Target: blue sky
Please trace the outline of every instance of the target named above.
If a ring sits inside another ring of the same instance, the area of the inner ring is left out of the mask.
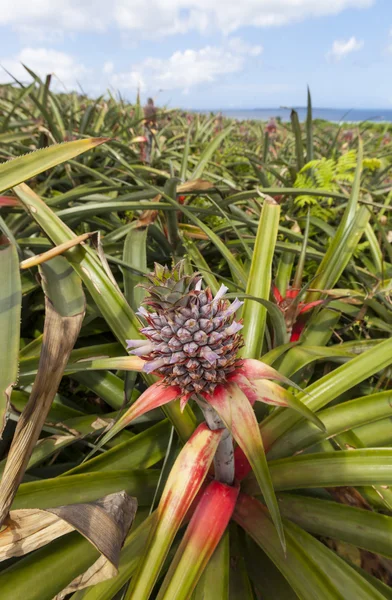
[[[305,105],[307,83],[311,88],[314,106],[344,108],[392,108],[392,0],[110,0],[0,0],[0,64],[22,81],[29,80],[21,61],[42,76],[50,72],[56,73],[55,89],[78,89],[79,84],[91,95],[103,94],[107,88],[121,93],[123,97],[133,101],[139,86],[143,97],[153,95],[157,103],[188,108],[248,108]],[[1,69],[0,82],[10,81],[8,75]]]

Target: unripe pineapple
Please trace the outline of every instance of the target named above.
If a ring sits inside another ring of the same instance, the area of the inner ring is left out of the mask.
[[[223,284],[214,298],[210,289],[201,290],[201,277],[198,273],[190,276],[184,274],[184,265],[182,261],[171,270],[156,263],[154,272],[147,277],[152,285],[146,287],[149,294],[138,314],[144,318],[148,325],[141,330],[148,340],[128,340],[128,348],[132,348],[132,353],[147,361],[144,370],[149,373],[153,372],[163,377],[163,382],[171,386],[179,386],[183,395],[189,397],[195,393],[212,394],[217,385],[224,382],[229,374],[233,372],[239,364],[236,354],[243,343],[239,331],[242,327],[241,323],[234,320],[234,313],[243,304],[237,298],[232,304],[222,298],[227,290]]]

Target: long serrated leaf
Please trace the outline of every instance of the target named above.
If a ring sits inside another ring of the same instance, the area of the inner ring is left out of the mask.
[[[376,513],[372,511],[354,507],[335,502],[291,494],[279,494],[279,505],[283,516],[289,519],[310,533],[344,541],[374,553],[392,558],[392,518],[386,515]]]
[[[296,156],[297,162],[297,170],[300,171],[304,165],[304,155],[302,139],[302,135],[301,128],[298,116],[298,112],[292,108],[290,115],[292,130],[294,135]]]
[[[34,448],[27,466],[26,471],[36,466],[54,454],[59,452],[66,447],[80,439],[78,435],[53,435],[55,436],[48,437],[39,441]],[[3,459],[0,463],[0,474],[2,474],[6,463],[6,459]]]
[[[15,246],[11,244],[7,244],[4,246],[0,246],[0,270],[2,278],[0,289],[0,330],[3,337],[2,349],[0,353],[0,435],[4,429],[11,391],[17,380],[18,372],[18,358],[20,335],[20,321],[22,294],[18,255]]]
[[[363,145],[360,140],[358,150],[357,165],[350,197],[345,211],[335,235],[330,244],[317,270],[316,275],[312,283],[313,288],[320,289],[330,288],[334,286],[353,254],[370,218],[370,212],[366,206],[358,207],[362,171],[363,149]],[[321,294],[317,292],[308,292],[306,297],[305,302],[310,302],[318,299]]]
[[[150,506],[159,477],[159,470],[147,469],[128,469],[120,470],[112,469],[107,471],[78,474],[67,477],[59,477],[31,482],[21,484],[13,503],[12,509],[49,508],[53,506],[95,501],[106,495],[124,490],[129,494],[138,498],[140,506]]]
[[[313,122],[312,107],[312,103],[310,90],[308,86],[307,93],[307,104],[306,127],[306,161],[309,162],[314,159],[313,134]]]
[[[392,484],[392,450],[388,448],[360,449],[299,455],[291,457],[268,462],[274,489],[281,491],[317,487],[325,487],[375,485],[384,485],[388,486]],[[258,493],[258,483],[254,480],[249,480],[249,485],[246,489],[247,493]]]
[[[16,186],[22,182],[33,177],[38,174],[66,161],[107,141],[107,138],[90,138],[51,146],[11,160],[0,164],[0,193],[12,187]]]
[[[288,536],[286,554],[282,549],[274,527],[264,506],[254,498],[241,493],[239,496],[233,518],[254,540],[264,551],[275,564],[285,577],[297,595],[303,600],[315,600],[315,598],[323,598],[323,600],[344,600],[312,558],[303,549],[292,536]]]
[[[323,377],[306,388],[298,397],[303,402],[314,411],[318,410],[349,389],[388,366],[392,363],[392,340],[388,339],[383,342],[361,354]],[[261,425],[261,431],[266,444],[270,447],[277,439],[298,422],[299,418],[295,413],[283,413],[279,408],[275,414],[268,417]]]
[[[278,229],[280,210],[280,205],[265,199],[259,222],[246,290],[247,295],[269,301],[271,282],[271,271],[275,245]],[[266,317],[266,309],[260,304],[246,297],[244,304],[242,314],[244,328],[243,333],[245,344],[239,354],[245,358],[259,358],[262,350]]]
[[[371,444],[378,446],[385,445],[381,435],[377,440],[377,431],[379,420],[390,415],[392,393],[388,390],[342,403],[326,409],[317,413],[325,427],[325,433],[311,423],[303,421],[299,423],[291,429],[280,439],[280,443],[275,445],[268,454],[270,460],[281,458],[294,454],[317,443],[340,433],[360,426],[364,424],[369,425],[375,422],[376,440],[369,440]]]
[[[336,588],[342,599],[347,600],[348,598],[368,600],[383,600],[384,596],[379,590],[357,572],[342,558],[318,540],[293,523],[287,522],[286,527],[287,532],[303,549],[314,561]]]
[[[188,165],[188,160],[190,145],[191,136],[193,128],[192,126],[189,126],[185,143],[184,149],[182,154],[181,165],[180,169],[179,176],[182,181],[185,181],[187,177]]]
[[[382,600],[383,596],[376,589],[326,546],[296,526],[291,523],[286,523],[285,527],[287,539],[287,552],[285,556],[279,546],[277,535],[273,528],[265,507],[254,498],[240,494],[233,517],[268,555],[284,575],[294,590],[302,600],[312,600],[319,598],[334,600],[346,600],[350,598],[360,598],[364,600]]]
[[[124,242],[123,261],[132,267],[143,272],[147,272],[147,227],[132,227],[126,237]],[[143,283],[143,276],[132,273],[125,268],[123,273],[124,281],[124,295],[134,311],[138,310],[146,294],[146,290],[138,285]]]
[[[320,418],[295,396],[286,390],[271,381],[265,380],[258,380],[253,383],[257,396],[256,400],[269,404],[288,407],[296,411],[306,419],[313,423],[317,428],[323,432],[326,431],[324,423],[320,419]]]
[[[122,345],[126,346],[124,335],[129,338],[138,337],[138,330],[139,322],[120,292],[113,284],[111,279],[100,262],[96,253],[90,247],[76,247],[67,255],[67,259],[83,281]],[[16,186],[15,191],[33,218],[43,229],[48,237],[57,245],[63,243],[76,237],[70,228],[66,226],[56,214],[26,185]]]

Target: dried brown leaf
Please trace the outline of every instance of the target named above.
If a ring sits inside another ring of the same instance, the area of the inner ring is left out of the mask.
[[[79,576],[55,597],[59,600],[70,593],[88,586],[93,585],[116,575],[118,566],[121,548],[135,516],[138,502],[123,491],[106,496],[94,502],[64,506],[42,510],[38,509],[23,509],[10,512],[4,523],[4,528],[0,533],[0,562],[12,557],[21,556],[39,548],[62,536],[74,531],[81,533],[101,554],[98,560],[84,573]]]
[[[136,222],[136,228],[143,228],[147,227],[151,224],[154,223],[158,215],[158,210],[146,210],[141,213],[139,218]],[[159,203],[163,195],[159,194],[153,198],[151,202],[154,203]]]
[[[59,315],[54,308],[50,299],[45,297],[45,319],[42,349],[37,374],[29,400],[20,417],[15,432],[0,485],[0,524],[2,524],[9,510],[43,426],[62,377],[72,349],[79,333],[85,312],[69,317]]]
[[[184,193],[196,191],[202,191],[214,188],[215,184],[212,183],[205,180],[199,179],[194,180],[185,182],[177,187],[177,193]]]

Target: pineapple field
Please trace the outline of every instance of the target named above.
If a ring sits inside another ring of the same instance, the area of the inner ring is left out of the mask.
[[[288,122],[237,121],[219,116],[159,108],[147,116],[138,96],[133,104],[109,94],[95,99],[76,93],[53,93],[50,75],[43,81],[30,71],[32,83],[0,86],[0,426],[0,581],[1,599],[28,600],[375,600],[392,599],[392,202],[392,123],[337,124],[313,119],[310,92],[305,123],[293,109]]]

